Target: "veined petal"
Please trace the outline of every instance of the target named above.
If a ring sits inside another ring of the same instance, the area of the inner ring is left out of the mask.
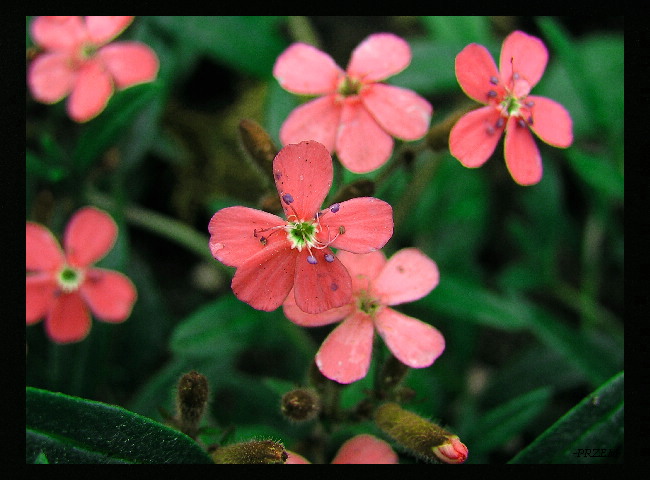
[[[566,148],[572,144],[573,138],[572,120],[570,115],[566,109],[558,103],[548,98],[529,95],[526,101],[533,101],[535,105],[531,108],[533,119],[533,123],[530,127],[540,139],[549,144],[557,147]]]
[[[72,266],[79,267],[86,267],[96,262],[105,256],[112,248],[117,237],[118,228],[112,217],[105,212],[93,207],[84,207],[76,212],[70,220],[64,234],[64,247],[68,263]]]
[[[333,256],[330,248],[312,251],[317,263],[313,264],[307,261],[307,256],[311,254],[305,249],[297,255],[295,275],[294,291],[295,303],[304,312],[312,314],[318,314],[337,307],[341,307],[350,303],[352,298],[352,288],[350,275],[339,259]],[[332,255],[334,261],[330,262],[325,260],[324,255]]]
[[[457,79],[463,91],[471,98],[481,103],[486,104],[488,99],[487,93],[491,90],[496,90],[496,85],[490,80],[499,79],[499,74],[494,59],[486,47],[473,43],[464,48],[456,57],[455,62],[455,70]]]
[[[324,341],[316,355],[316,364],[323,375],[342,384],[348,384],[365,377],[368,371],[371,358],[374,332],[373,323],[369,316],[363,313],[358,312],[346,319],[332,331]]]
[[[500,114],[497,109],[491,106],[485,106],[472,111],[462,116],[451,129],[449,139],[450,153],[466,167],[472,168],[479,167],[488,160],[494,151],[505,127],[505,121],[501,127],[496,127]]]
[[[320,208],[332,185],[333,173],[332,159],[326,147],[316,141],[304,141],[297,144],[288,144],[278,153],[273,162],[273,171],[277,190],[281,198],[286,194],[290,194],[294,200],[290,205],[282,201],[283,208],[288,218],[297,214],[300,220],[312,220]]]
[[[77,291],[72,293],[62,294],[55,299],[45,322],[45,328],[48,335],[55,343],[68,343],[81,341],[89,334],[91,327],[91,321],[89,311]]]
[[[294,292],[293,289],[288,295],[283,305],[283,310],[286,317],[295,324],[306,327],[317,327],[333,323],[341,320],[349,315],[355,306],[351,303],[316,314],[309,314],[300,309],[296,304]]]
[[[30,64],[28,74],[28,83],[32,96],[37,100],[41,102],[51,104],[59,101],[69,94],[74,84],[76,74],[72,67],[70,58],[66,53],[45,53],[40,55]]]
[[[100,320],[117,323],[125,320],[130,316],[132,308],[137,298],[137,290],[129,278],[118,272],[96,268],[88,271],[84,281],[80,288],[80,294],[87,303],[95,316]]]
[[[330,212],[322,216],[320,221],[322,229],[317,238],[322,242],[326,243],[337,237],[331,243],[332,247],[356,253],[368,253],[382,248],[393,235],[393,224],[392,207],[384,201],[373,197],[358,197],[340,203],[338,211],[334,213]]]
[[[26,324],[29,325],[36,323],[46,316],[51,304],[55,297],[55,293],[57,286],[56,282],[51,273],[46,272],[26,276]]]
[[[113,84],[110,76],[99,60],[94,59],[84,63],[79,70],[70,96],[68,100],[67,107],[68,113],[73,120],[79,122],[85,122],[91,120],[104,110],[113,92]]]
[[[380,126],[392,136],[406,140],[416,140],[423,137],[427,133],[433,110],[429,102],[410,90],[380,83],[376,83],[368,87],[361,92],[361,97],[365,106]]]
[[[283,243],[289,246],[285,230],[279,227],[286,225],[286,221],[275,215],[263,211],[241,206],[235,206],[222,209],[216,212],[209,222],[208,229],[210,234],[209,247],[212,254],[215,258],[228,266],[239,267],[255,254],[269,247],[279,243]]]
[[[138,42],[117,42],[102,47],[98,52],[108,71],[113,78],[116,87],[122,89],[142,83],[149,82],[155,80],[159,67],[159,61],[154,51],[146,45]]]
[[[441,333],[430,325],[419,320],[405,315],[388,307],[381,310],[375,317],[374,321],[378,332],[392,353],[399,361],[412,368],[422,368],[430,366],[442,353],[445,347],[445,340]]]
[[[398,464],[398,456],[387,442],[368,434],[359,434],[345,442],[340,448],[331,463],[334,464]]]
[[[537,146],[533,137],[527,126],[518,126],[519,119],[515,117],[511,117],[507,123],[504,144],[504,152],[506,165],[512,177],[518,184],[526,186],[536,184],[541,180],[543,171],[541,156]]]
[[[387,262],[377,278],[373,282],[373,290],[381,299],[384,305],[396,305],[417,300],[429,294],[439,284],[439,271],[435,262],[418,249],[414,248],[405,248],[395,253]]]
[[[377,169],[387,161],[393,151],[393,139],[377,122],[366,109],[359,97],[350,97],[345,100],[341,114],[341,119],[336,140],[336,150],[340,161],[347,169],[355,173],[366,173]]]
[[[86,16],[85,19],[89,37],[98,45],[103,45],[119,35],[132,23],[134,16]]]
[[[281,126],[279,136],[283,145],[296,144],[305,140],[314,140],[324,145],[330,152],[334,152],[336,137],[341,117],[342,104],[336,101],[336,95],[330,95],[312,100],[294,109]]]
[[[277,242],[268,246],[239,266],[232,280],[232,289],[236,297],[256,309],[266,311],[272,311],[278,308],[284,302],[294,283],[297,252],[291,249],[288,242]]]
[[[302,43],[295,43],[290,46],[277,58],[273,70],[273,74],[283,88],[294,93],[310,95],[328,94],[335,92],[340,77],[344,75],[343,71],[329,55],[310,45]]]
[[[54,237],[50,230],[39,224],[32,222],[26,222],[26,270],[39,271],[54,271],[63,265],[65,258],[57,240]]]
[[[401,38],[391,33],[377,33],[369,36],[356,47],[352,53],[346,72],[349,76],[361,78],[365,82],[376,82],[398,73],[405,69],[411,61],[411,50],[409,44]]]
[[[348,270],[352,279],[353,291],[356,292],[369,289],[369,285],[379,274],[387,263],[385,255],[379,250],[364,254],[357,254],[342,250],[336,254],[339,259]]]
[[[503,41],[500,57],[500,72],[502,80],[507,84],[512,77],[513,73],[517,73],[521,79],[526,80],[531,88],[539,82],[545,70],[548,59],[548,52],[544,44],[539,38],[532,36],[520,31],[514,31]]]
[[[65,51],[70,55],[74,55],[77,49],[83,42],[88,40],[87,32],[82,17],[78,16],[38,16],[32,23],[30,27],[31,36],[35,43],[47,50]]]

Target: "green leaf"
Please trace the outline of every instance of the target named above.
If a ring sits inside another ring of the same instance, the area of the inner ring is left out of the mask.
[[[491,27],[489,17],[485,16],[422,16],[421,19],[423,24],[433,38],[437,41],[446,41],[467,44],[475,42],[485,45],[493,43],[493,39],[491,33]]]
[[[26,388],[26,462],[33,463],[44,455],[49,463],[197,463],[210,464],[211,460],[198,444],[185,435],[168,427],[119,407],[30,387]]]
[[[624,179],[623,172],[618,170],[609,159],[603,156],[590,154],[582,151],[576,148],[571,148],[566,151],[566,156],[569,161],[569,165],[587,184],[595,190],[597,194],[618,202],[623,202],[624,198]]]
[[[509,463],[526,464],[559,463],[601,463],[607,455],[615,453],[615,449],[623,444],[624,432],[624,372],[621,371],[584,399],[529,445],[515,456]],[[588,449],[605,457],[587,456],[584,450]]]

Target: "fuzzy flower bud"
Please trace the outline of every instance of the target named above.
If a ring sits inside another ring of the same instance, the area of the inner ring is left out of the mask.
[[[319,396],[315,390],[311,389],[302,388],[290,391],[283,395],[281,403],[281,410],[284,416],[291,421],[296,422],[300,422],[312,420],[320,413],[321,407],[321,401]]]
[[[252,441],[237,443],[216,448],[211,454],[214,463],[219,464],[283,464],[286,462],[288,455],[282,443],[271,440],[252,440]]]
[[[458,437],[439,426],[411,412],[405,410],[395,403],[386,403],[378,408],[375,413],[375,421],[379,428],[389,435],[399,444],[414,455],[426,461],[438,460],[448,463],[462,463],[466,460],[468,453],[467,447],[460,441]]]
[[[191,371],[182,376],[177,387],[177,395],[176,399],[177,413],[175,420],[178,426],[179,430],[191,437],[195,438],[198,432],[198,427],[207,405],[209,393],[208,384],[206,377],[196,371]]]
[[[248,119],[243,119],[239,125],[239,131],[242,141],[244,147],[254,161],[267,173],[272,176],[272,163],[274,158],[277,154],[278,150],[270,136],[259,124],[252,120]]]

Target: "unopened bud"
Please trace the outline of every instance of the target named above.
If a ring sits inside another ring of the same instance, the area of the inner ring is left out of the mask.
[[[207,405],[209,393],[208,384],[206,377],[196,371],[191,371],[182,376],[178,383],[176,400],[177,410],[177,416],[175,421],[182,432],[193,438],[197,435],[199,424],[204,413]]]
[[[285,464],[288,455],[282,443],[271,440],[252,440],[252,441],[237,443],[216,448],[211,454],[214,463],[219,464]]]
[[[281,405],[281,410],[284,416],[288,419],[295,422],[303,422],[313,420],[321,412],[321,401],[319,396],[315,390],[304,388],[302,389],[296,389],[286,393],[282,398]]]
[[[386,403],[378,408],[375,413],[375,421],[379,428],[391,437],[404,448],[419,458],[430,461],[439,460],[448,463],[462,463],[466,460],[468,453],[467,447],[461,442],[457,436],[445,430],[441,427],[411,412],[405,410],[395,403]]]
[[[239,131],[244,147],[254,161],[268,174],[272,176],[272,166],[274,158],[277,154],[278,150],[270,136],[259,124],[252,120],[248,119],[243,119],[239,124]]]

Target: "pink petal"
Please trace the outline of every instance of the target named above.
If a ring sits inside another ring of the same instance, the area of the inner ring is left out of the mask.
[[[533,101],[535,105],[531,108],[533,117],[533,123],[530,127],[537,135],[540,139],[549,144],[557,147],[566,148],[572,144],[573,138],[572,120],[570,115],[564,107],[558,103],[548,98],[535,96],[528,96],[526,101]]]
[[[106,71],[100,61],[96,59],[85,62],[79,69],[77,78],[71,94],[68,100],[67,107],[69,116],[75,121],[80,122],[85,122],[91,120],[104,110],[113,92],[113,85],[110,76]]]
[[[68,343],[81,341],[88,335],[91,328],[91,319],[87,308],[78,293],[75,292],[67,294],[61,294],[54,302],[45,323],[45,328],[48,335],[55,343]]]
[[[112,248],[117,237],[118,228],[112,217],[105,212],[93,207],[84,207],[76,212],[68,223],[64,235],[64,248],[68,262],[71,266],[80,267],[86,267],[96,262],[105,256]]]
[[[334,152],[336,136],[341,116],[342,104],[336,101],[336,95],[331,95],[312,100],[294,109],[281,126],[279,135],[283,145],[298,143],[305,140],[314,140],[324,145],[330,152]]]
[[[494,151],[504,129],[505,124],[497,129],[496,124],[501,115],[497,109],[491,106],[476,109],[462,116],[451,129],[449,140],[450,153],[466,167],[472,168],[479,167],[488,160]]]
[[[47,50],[65,51],[70,55],[74,55],[83,42],[88,41],[88,35],[82,17],[78,16],[38,16],[32,23],[30,27],[31,36],[35,43]]]
[[[316,364],[323,375],[342,384],[348,384],[365,377],[369,368],[371,357],[374,333],[374,329],[372,321],[368,315],[358,312],[346,319],[331,332],[321,346],[316,356]]]
[[[548,59],[548,52],[545,46],[541,40],[535,37],[520,31],[514,31],[503,41],[500,57],[500,72],[503,82],[507,84],[512,78],[513,73],[518,73],[520,78],[524,80],[528,83],[530,89],[539,82],[545,70]]]
[[[85,18],[88,34],[94,43],[98,45],[103,45],[119,35],[131,24],[134,18],[133,16],[86,16]]]
[[[455,63],[455,70],[457,79],[464,92],[471,98],[481,103],[486,104],[488,100],[488,92],[491,90],[497,91],[496,86],[490,79],[499,79],[499,73],[493,58],[489,51],[484,46],[473,43],[467,46],[456,56]]]
[[[430,366],[442,353],[445,347],[445,340],[441,333],[430,325],[419,320],[405,315],[390,308],[386,307],[375,316],[374,322],[379,334],[395,357],[404,364],[412,368],[422,368]]]
[[[319,241],[326,243],[335,238],[331,243],[332,247],[356,253],[368,253],[382,248],[393,235],[393,224],[392,207],[382,200],[371,197],[358,197],[340,203],[337,213],[329,212],[322,216],[320,221],[322,229],[318,236]]]
[[[397,455],[388,443],[378,438],[368,434],[360,434],[346,441],[340,448],[336,456],[331,463],[335,464],[399,464]]]
[[[518,117],[511,117],[507,122],[504,146],[505,161],[510,174],[517,183],[524,186],[538,183],[541,179],[543,171],[541,156],[531,133],[527,126],[518,126]]]
[[[361,96],[364,104],[380,126],[392,136],[406,140],[416,140],[423,137],[428,129],[433,109],[429,102],[412,91],[394,86],[378,83],[370,86],[362,91]]]
[[[313,265],[307,261],[307,256],[311,254],[305,249],[297,255],[295,275],[294,294],[296,305],[306,313],[318,314],[336,307],[341,307],[350,303],[352,296],[352,289],[351,280],[348,272],[339,259],[333,256],[330,249],[312,251],[317,263]],[[325,260],[324,255],[332,255],[334,261],[330,262]]]
[[[57,284],[51,273],[47,272],[38,274],[30,275],[26,276],[26,324],[29,325],[36,323],[45,317],[50,308],[51,304],[55,297],[55,292],[57,288]]]
[[[125,320],[130,316],[133,305],[137,298],[137,292],[135,287],[129,278],[118,272],[101,269],[92,269],[87,272],[85,281],[80,288],[80,293],[89,306],[94,315],[100,320],[108,322],[121,322]]]
[[[248,260],[252,256],[270,246],[280,243],[288,245],[287,235],[283,228],[276,228],[286,226],[286,221],[275,215],[247,207],[235,206],[222,209],[214,214],[209,223],[208,228],[210,234],[209,247],[214,257],[226,265],[233,267],[238,267]],[[266,248],[263,242],[262,237],[266,240]]]
[[[287,458],[285,462],[285,464],[312,464],[307,459],[300,455],[293,452],[287,450]]]
[[[439,271],[436,263],[418,249],[414,248],[406,248],[397,252],[390,258],[377,278],[373,281],[373,290],[381,299],[384,305],[393,305],[415,301],[429,294],[439,284]]]
[[[348,270],[352,279],[353,291],[356,292],[369,289],[369,283],[373,281],[379,274],[387,263],[385,255],[380,251],[375,251],[365,254],[357,254],[342,250],[336,254],[339,259]]]
[[[355,173],[365,173],[375,170],[384,164],[392,154],[393,146],[393,138],[386,133],[366,109],[359,96],[346,98],[341,115],[341,119],[336,141],[336,150],[340,161],[347,169]]]
[[[28,72],[28,83],[32,96],[37,100],[41,102],[50,104],[58,102],[70,93],[76,77],[76,73],[73,69],[68,55],[63,53],[45,53],[40,55],[30,64]]]
[[[269,245],[238,267],[231,284],[235,296],[240,300],[259,310],[272,311],[279,307],[285,300],[294,283],[295,268],[297,252],[290,249],[289,243],[277,242]]]
[[[403,71],[411,62],[411,49],[407,42],[401,38],[389,33],[377,33],[369,36],[353,50],[347,70],[347,74],[352,77],[360,78],[365,82],[372,82],[379,81]]]
[[[39,224],[32,222],[26,222],[26,270],[41,271],[53,271],[57,270],[64,264],[65,258],[58,242],[47,228]]]
[[[294,43],[285,50],[276,60],[273,70],[273,74],[283,88],[294,93],[310,95],[326,94],[335,92],[340,78],[344,75],[343,71],[329,55],[310,45],[302,43]]]
[[[288,295],[283,305],[283,310],[286,317],[295,324],[306,327],[317,327],[333,323],[341,320],[350,314],[355,306],[351,303],[340,307],[330,309],[317,314],[310,314],[303,311],[296,305],[294,291],[292,290]]]
[[[277,190],[281,198],[287,193],[294,199],[289,205],[285,201],[281,201],[288,220],[295,219],[297,214],[299,220],[313,220],[315,215],[320,208],[332,185],[333,173],[332,159],[326,147],[316,141],[304,141],[298,144],[290,144],[284,147],[276,156],[273,163],[273,171]]]
[[[158,59],[154,51],[146,45],[138,42],[118,42],[103,47],[99,50],[98,54],[102,60],[113,79],[116,87],[122,89],[142,83],[150,82],[156,79],[159,67]]]

